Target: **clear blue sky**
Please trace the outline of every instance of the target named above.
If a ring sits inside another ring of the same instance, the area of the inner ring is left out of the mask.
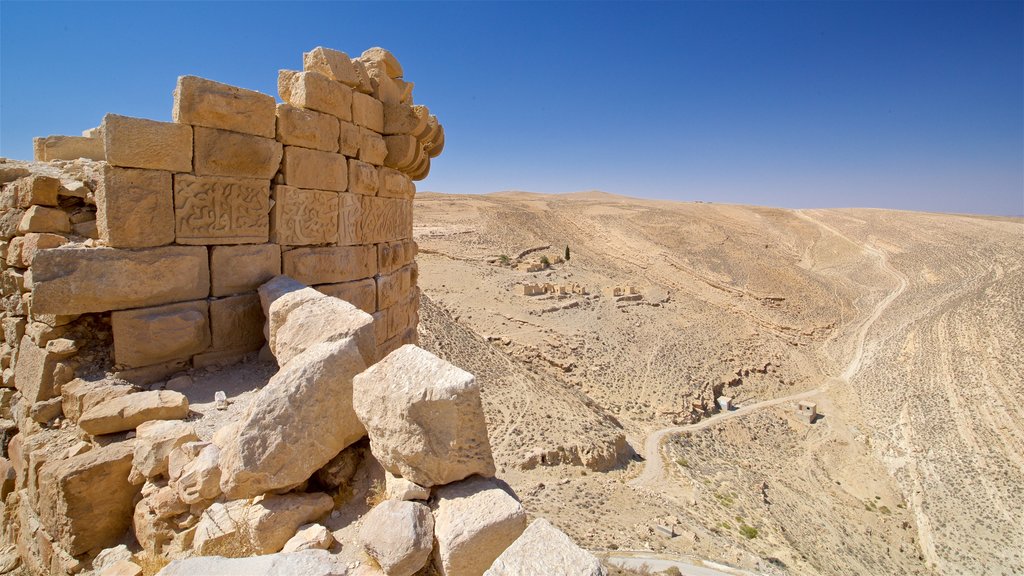
[[[595,189],[635,196],[795,207],[865,206],[955,212],[1024,215],[1024,3],[969,2],[631,3],[24,3],[0,0],[0,155],[30,159],[32,135],[75,134],[98,123],[106,112],[169,120],[176,76],[194,74],[276,95],[276,70],[301,67],[301,52],[320,44],[356,54],[376,44],[393,50],[416,85],[415,98],[437,114],[446,127],[447,148],[419,189],[464,193],[515,189],[551,193]]]

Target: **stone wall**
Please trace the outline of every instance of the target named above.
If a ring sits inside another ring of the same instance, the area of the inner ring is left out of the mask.
[[[400,63],[387,50],[373,48],[354,60],[337,51],[319,47],[303,55],[302,71],[280,70],[278,78],[279,103],[271,96],[193,76],[179,77],[174,93],[172,123],[108,114],[100,126],[79,137],[52,136],[35,140],[37,160],[101,157],[105,162],[76,161],[80,179],[32,172],[4,185],[0,216],[3,262],[3,346],[4,386],[16,386],[32,403],[58,396],[61,384],[75,377],[76,359],[47,349],[47,342],[75,332],[79,322],[109,324],[112,370],[128,380],[151,381],[184,368],[232,363],[265,346],[264,320],[255,288],[282,273],[372,313],[380,355],[416,339],[418,289],[412,226],[413,181],[424,178],[443,145],[443,129],[425,107],[412,104],[412,83],[404,80]],[[7,170],[5,180],[21,174]]]

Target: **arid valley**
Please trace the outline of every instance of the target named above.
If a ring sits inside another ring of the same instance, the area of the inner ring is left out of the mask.
[[[478,195],[417,194],[414,226],[421,291],[420,345],[474,373],[479,378],[497,466],[531,511],[550,519],[589,550],[607,550],[611,560],[670,558],[703,558],[761,574],[1016,574],[1023,573],[1024,423],[1024,223],[1019,219],[860,209],[798,211],[705,203],[641,200],[595,192],[560,195],[517,193]],[[811,425],[796,413],[799,400],[814,402],[819,416]],[[723,411],[715,403],[720,395],[732,398],[733,409]],[[524,295],[524,284],[539,285],[537,295]]]

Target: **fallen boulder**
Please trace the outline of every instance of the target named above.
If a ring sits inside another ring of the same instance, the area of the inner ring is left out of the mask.
[[[385,500],[369,511],[363,518],[359,533],[359,538],[365,551],[373,558],[388,576],[411,576],[425,566],[430,555],[433,541],[433,518],[429,509],[422,504],[397,500]]]
[[[251,500],[235,500],[224,503],[215,503],[204,511],[196,527],[193,545],[194,552],[203,555],[221,555],[233,557],[268,554],[279,552],[295,534],[299,526],[312,522],[329,512],[333,507],[334,503],[331,497],[323,493],[268,495]]]
[[[133,470],[147,480],[167,475],[169,453],[180,445],[192,441],[197,441],[198,437],[192,425],[181,421],[167,420],[155,420],[138,425],[136,432],[136,440],[133,458]]]
[[[499,556],[485,573],[485,576],[519,576],[527,574],[556,574],[568,576],[606,576],[606,571],[595,556],[575,544],[568,536],[544,519],[537,519]]]
[[[343,339],[351,337],[355,340],[366,364],[371,365],[376,359],[376,341],[372,325],[373,317],[346,301],[326,295],[312,288],[304,288],[280,295],[270,304],[268,320],[269,333],[268,344],[279,365],[283,367],[294,358],[315,344]]]
[[[434,511],[435,552],[434,557],[435,567],[442,576],[481,575],[507,547],[521,535],[526,526],[526,513],[520,503],[493,479],[477,477],[438,488],[435,492],[437,498]],[[542,570],[536,574],[554,574],[558,572]]]
[[[320,524],[310,524],[305,526],[301,526],[294,536],[287,541],[282,549],[282,552],[294,552],[311,549],[327,549],[333,544],[334,540],[333,534],[324,526]]]
[[[184,418],[188,413],[188,399],[183,395],[174,391],[158,390],[124,395],[90,407],[83,412],[77,423],[84,431],[92,435],[108,434],[135,429],[138,425],[151,420],[174,420]]]
[[[243,558],[227,558],[215,556],[190,558],[172,562],[157,573],[157,576],[248,576],[255,575],[294,576],[344,576],[350,573],[347,564],[341,557],[333,555],[325,550],[308,550],[297,552],[273,554]]]

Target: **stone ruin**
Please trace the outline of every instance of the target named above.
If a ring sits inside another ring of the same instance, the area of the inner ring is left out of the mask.
[[[553,283],[524,283],[516,285],[516,291],[519,295],[528,296],[532,296],[549,294],[562,296],[571,295],[587,295],[589,292],[584,286],[578,283],[555,284]]]
[[[394,55],[376,47],[355,58],[320,46],[303,56],[303,70],[278,73],[280,99],[189,75],[178,78],[170,123],[109,114],[82,137],[49,136],[35,141],[36,164],[0,162],[0,265],[3,269],[0,500],[0,568],[21,566],[31,574],[142,574],[142,557],[169,574],[265,573],[412,575],[430,562],[439,574],[525,574],[542,565],[550,573],[603,574],[599,562],[542,519],[530,523],[516,497],[495,475],[477,384],[473,376],[416,347],[418,316],[416,244],[411,240],[414,181],[425,177],[444,144],[444,129],[426,107],[413,104],[412,89]],[[196,427],[186,396],[165,386],[167,378],[188,369],[228,365],[258,356],[280,367],[239,418],[211,432]],[[359,536],[328,530],[326,518],[349,517],[342,497],[356,470],[370,466],[385,470],[383,501],[351,521]],[[363,552],[362,561],[339,553],[354,548]]]

